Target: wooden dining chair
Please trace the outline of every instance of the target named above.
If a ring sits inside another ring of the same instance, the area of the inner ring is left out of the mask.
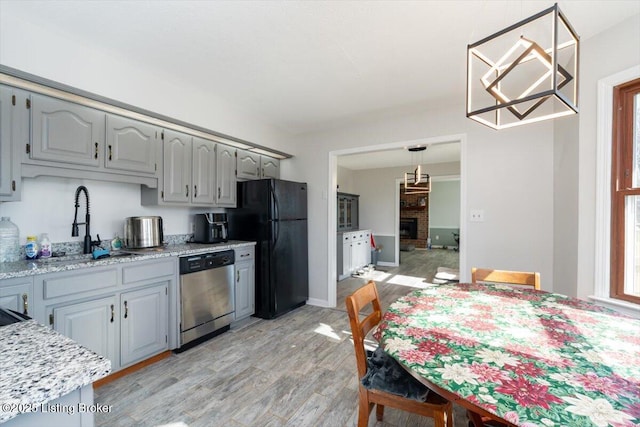
[[[518,285],[529,286],[537,290],[540,290],[540,274],[537,272],[524,272],[516,271],[498,270],[478,268],[473,267],[472,270],[472,283],[483,282],[498,283]]]
[[[378,421],[382,421],[385,405],[398,409],[433,418],[435,427],[453,427],[452,403],[427,388],[414,378],[391,357],[379,349],[368,357],[364,344],[365,338],[368,334],[382,319],[382,314],[379,296],[374,282],[370,281],[346,298],[345,302],[350,322],[356,357],[359,385],[358,427],[364,427],[368,425],[369,415],[374,405],[376,406],[376,416]],[[384,367],[394,366],[395,370],[392,374],[383,372],[375,381],[369,382],[369,387],[365,387],[362,380],[369,374],[369,379],[376,368],[376,364],[379,360],[372,361],[372,356],[384,359]],[[401,393],[412,394],[405,390],[416,388],[421,391],[416,394],[423,399],[426,395],[426,401],[421,401],[394,393],[402,389]],[[360,311],[370,304],[373,312],[360,320]]]
[[[525,286],[540,290],[540,274],[537,272],[526,272],[475,268],[472,268],[472,283],[482,282],[499,283],[504,284]],[[469,427],[506,427],[507,424],[502,423],[485,416],[481,416],[468,410],[467,415],[469,419]]]

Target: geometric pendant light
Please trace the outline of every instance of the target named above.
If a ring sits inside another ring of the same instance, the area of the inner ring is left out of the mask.
[[[468,46],[467,53],[467,117],[495,129],[501,129],[578,113],[578,84],[579,38],[565,16],[556,5]]]
[[[431,192],[431,182],[429,174],[422,173],[421,169],[422,157],[413,172],[406,172],[404,175],[404,194],[425,194]],[[410,147],[408,151],[413,152],[421,152],[426,150],[426,146]]]

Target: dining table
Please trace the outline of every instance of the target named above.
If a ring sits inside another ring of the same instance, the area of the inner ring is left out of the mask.
[[[556,293],[497,284],[452,283],[417,289],[391,303],[374,333],[374,337],[389,355],[396,359],[405,369],[429,388],[470,411],[472,418],[484,416],[511,426],[528,427],[580,427],[585,426],[610,427],[640,427],[640,320],[616,312],[590,302]]]

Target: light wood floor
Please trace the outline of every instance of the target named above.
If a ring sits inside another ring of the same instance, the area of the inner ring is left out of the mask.
[[[156,426],[177,423],[191,427],[206,426],[297,426],[355,426],[357,417],[357,377],[347,315],[340,300],[336,309],[305,306],[274,320],[250,319],[245,326],[236,328],[182,353],[175,354],[151,366],[96,389],[95,396],[98,403],[112,406],[111,412],[95,415],[96,426]],[[433,426],[432,420],[386,407],[383,423],[377,423],[373,413],[368,426],[386,427],[399,426]],[[379,285],[385,305],[410,291],[410,287],[394,285],[382,280]],[[466,417],[461,409],[455,406],[455,427],[466,427]],[[345,292],[345,286],[355,286],[364,279],[345,279],[338,285],[339,294]],[[397,275],[412,264],[408,261],[401,266],[388,272]]]

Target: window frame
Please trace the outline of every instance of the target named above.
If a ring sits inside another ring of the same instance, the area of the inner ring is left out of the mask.
[[[640,94],[640,77],[613,87],[612,119],[611,160],[611,236],[610,259],[610,297],[612,298],[640,304],[640,296],[625,293],[624,273],[625,265],[625,225],[626,197],[631,196],[640,196],[640,187],[632,187],[633,182],[634,114],[634,98]]]

